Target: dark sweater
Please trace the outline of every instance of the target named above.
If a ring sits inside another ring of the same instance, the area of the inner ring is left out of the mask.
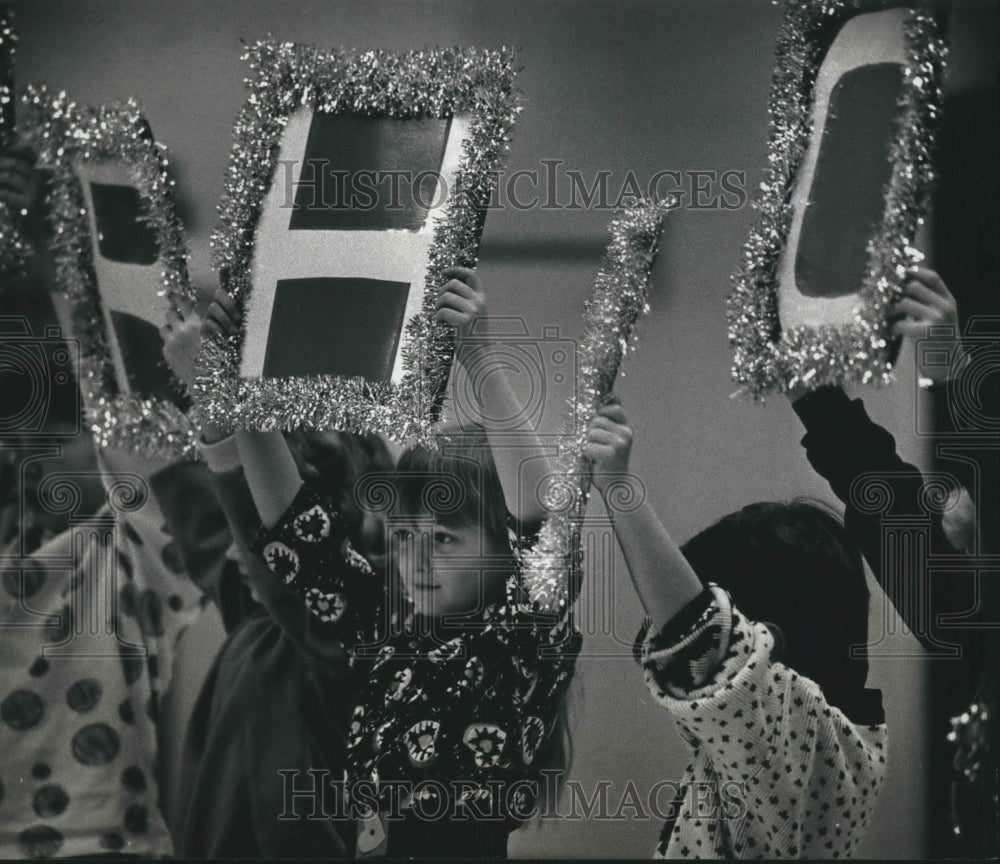
[[[976,606],[974,572],[925,572],[935,559],[962,557],[952,546],[943,532],[941,514],[928,506],[922,494],[924,477],[918,468],[899,457],[893,436],[870,419],[861,400],[850,400],[840,388],[822,387],[797,400],[793,406],[808,432],[802,440],[809,461],[845,506],[844,525],[861,550],[874,575],[912,633],[932,656],[967,657],[977,649],[976,631],[945,619],[965,614]],[[894,541],[900,532],[925,543],[909,558],[903,549],[897,556]]]
[[[995,701],[995,693],[983,683],[996,661],[988,630],[981,625],[998,620],[996,592],[984,583],[977,591],[977,580],[997,576],[982,572],[982,562],[954,550],[943,531],[940,514],[927,507],[921,495],[924,479],[919,470],[899,457],[893,437],[869,418],[860,400],[850,400],[839,388],[823,387],[796,401],[793,406],[808,431],[802,441],[808,460],[845,505],[845,526],[863,553],[877,580],[909,628],[935,660],[936,697],[945,704],[932,707],[930,772],[936,787],[929,829],[935,848],[973,857],[995,856],[997,840],[997,745],[983,757],[984,765],[975,783],[954,772],[952,746],[944,746],[948,716],[965,713],[974,699]],[[958,460],[952,469],[958,481],[972,491],[978,478],[979,523],[984,533],[980,544],[986,553],[994,552],[995,538],[990,535],[997,522],[997,478],[994,463],[979,478]],[[891,494],[879,502],[885,506],[868,506],[858,485],[878,476]],[[926,537],[926,546],[917,545],[910,557],[888,554],[896,550],[894,532]],[[931,394],[941,422],[949,394],[939,385]],[[947,788],[949,776],[953,779],[949,806]],[[945,430],[961,433],[946,422]],[[892,523],[906,526],[895,532]]]
[[[343,818],[320,818],[336,812],[333,793],[316,796],[287,794],[340,781],[345,769],[345,733],[358,683],[338,645],[326,641],[297,596],[275,580],[260,560],[244,554],[244,564],[261,600],[245,615],[243,597],[231,611],[237,618],[205,681],[191,717],[185,743],[182,786],[186,791],[186,807],[177,847],[179,856],[197,858],[293,859],[350,857],[354,851],[355,824]],[[212,484],[228,520],[232,539],[246,548],[260,523],[242,469],[212,476]]]

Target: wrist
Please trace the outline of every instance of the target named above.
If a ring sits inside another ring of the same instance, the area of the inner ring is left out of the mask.
[[[606,501],[609,493],[626,482],[630,476],[627,471],[617,471],[603,472],[595,471],[592,476],[592,483]]]
[[[206,422],[204,418],[196,413],[193,418],[198,430],[198,442],[201,444],[216,444],[220,441],[233,437],[233,430],[221,426],[217,426],[213,423]]]
[[[201,441],[208,446],[219,442],[227,438],[232,437],[233,433],[217,426],[206,425],[201,427]]]
[[[827,425],[832,417],[836,417],[849,408],[852,401],[840,387],[830,386],[825,386],[812,389],[795,399],[791,399],[791,407],[807,429],[817,428]]]
[[[240,467],[241,461],[235,436],[214,428],[208,429],[203,429],[198,448],[199,452],[209,469],[215,474],[226,473]],[[218,437],[208,438],[209,434],[218,435]]]
[[[218,425],[208,419],[208,412],[204,410],[203,406],[196,400],[188,416],[197,428],[199,433],[199,444],[206,444],[211,445],[233,436],[233,429],[226,426]],[[195,391],[189,388],[188,392],[193,395]]]

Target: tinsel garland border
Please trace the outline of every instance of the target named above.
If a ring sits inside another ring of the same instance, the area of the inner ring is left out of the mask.
[[[67,295],[72,309],[74,334],[80,343],[81,364],[78,374],[88,422],[97,445],[173,460],[196,457],[197,430],[192,420],[176,405],[119,392],[110,354],[93,258],[92,241],[83,192],[72,164],[76,160],[86,163],[116,162],[126,167],[136,185],[158,243],[163,280],[164,314],[168,305],[178,314],[194,305],[196,295],[188,279],[186,242],[173,203],[173,182],[168,175],[168,159],[164,148],[153,140],[139,104],[133,99],[108,106],[83,106],[69,100],[65,93],[52,94],[45,86],[27,86],[20,98],[22,133],[36,152],[40,164],[52,170],[46,197],[47,216],[51,226],[56,285]]]
[[[444,118],[466,112],[471,116],[470,133],[463,145],[454,194],[437,221],[429,257],[422,310],[408,324],[402,339],[403,378],[396,384],[333,376],[246,379],[239,376],[240,349],[245,336],[204,340],[199,360],[198,405],[210,422],[227,427],[272,430],[298,427],[381,433],[395,442],[433,444],[432,428],[438,419],[454,351],[451,329],[434,321],[436,289],[447,266],[476,266],[481,229],[480,209],[489,201],[519,107],[513,84],[515,72],[513,51],[453,48],[394,54],[382,51],[321,50],[309,45],[262,40],[247,46],[244,55],[253,72],[247,83],[250,94],[237,119],[224,196],[220,206],[221,224],[214,235],[215,261],[240,309],[249,299],[256,227],[276,168],[281,135],[289,114],[303,105],[322,112],[410,118],[426,116]]]
[[[15,140],[13,124],[14,115],[13,104],[16,97],[14,92],[15,56],[17,37],[14,27],[12,12],[9,3],[0,3],[0,152],[12,146]],[[5,201],[0,201],[0,276],[20,275],[24,272],[26,259],[30,253],[30,248],[19,229],[20,214],[13,211]]]
[[[615,214],[610,224],[610,241],[583,314],[584,326],[577,348],[578,384],[563,421],[556,461],[561,484],[547,490],[547,515],[535,544],[519,554],[522,584],[535,608],[556,613],[574,600],[580,584],[583,562],[579,539],[579,525],[588,501],[591,475],[584,453],[590,422],[611,391],[627,352],[634,349],[636,321],[648,311],[649,282],[664,218],[678,203],[669,198],[655,202],[641,200]]]
[[[814,388],[826,384],[859,383],[886,384],[892,380],[891,338],[885,312],[902,287],[907,267],[914,261],[913,240],[928,210],[929,191],[934,179],[932,155],[943,103],[942,85],[947,48],[938,22],[926,7],[912,10],[905,29],[907,60],[898,133],[891,146],[892,175],[885,191],[885,213],[868,247],[869,262],[854,321],[846,326],[781,330],[777,301],[776,268],[792,222],[792,209],[788,201],[812,133],[810,120],[815,79],[826,52],[839,28],[854,15],[900,6],[890,0],[782,0],[783,16],[776,52],[776,65],[770,96],[771,131],[767,171],[754,205],[761,215],[745,245],[728,302],[728,334],[734,353],[733,376],[744,392],[759,400],[772,391],[784,392],[800,383]]]

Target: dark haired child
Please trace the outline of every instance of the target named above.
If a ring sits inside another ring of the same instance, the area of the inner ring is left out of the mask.
[[[649,617],[641,637],[640,660],[653,697],[673,715],[692,756],[673,818],[662,829],[656,857],[752,858],[757,857],[838,857],[852,854],[866,831],[886,769],[887,735],[879,692],[864,689],[868,662],[850,657],[850,646],[867,639],[868,594],[860,555],[837,520],[826,510],[798,500],[790,504],[753,504],[722,519],[678,549],[647,501],[635,511],[613,515],[617,535],[634,585]],[[588,432],[587,454],[595,461],[595,482],[603,493],[612,479],[627,476],[632,434],[622,407],[614,401],[601,409]]]

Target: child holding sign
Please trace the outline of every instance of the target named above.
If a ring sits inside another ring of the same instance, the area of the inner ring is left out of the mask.
[[[357,855],[505,857],[508,833],[530,816],[539,791],[539,771],[558,736],[560,708],[582,640],[567,617],[571,601],[551,612],[538,609],[519,575],[516,538],[495,460],[510,455],[494,447],[490,429],[430,451],[416,446],[402,456],[394,483],[396,498],[389,549],[390,579],[384,581],[353,548],[342,517],[313,484],[303,482],[285,442],[278,434],[238,433],[238,451],[267,535],[255,545],[277,586],[290,588],[343,649],[362,680],[347,734],[347,809],[358,820]],[[439,298],[437,318],[467,335],[485,312],[485,299],[471,271],[453,268]],[[544,514],[536,500],[522,503],[517,524],[522,534],[536,530]],[[213,328],[235,333],[232,306],[221,296],[210,313]],[[499,375],[490,377],[495,399],[516,400],[508,382]],[[546,471],[537,459],[534,471]]]
[[[53,364],[42,371],[52,376],[48,421],[61,420],[58,437],[32,438],[38,430],[10,427],[24,442],[35,477],[34,502],[21,490],[12,527],[16,542],[6,549],[0,592],[0,753],[0,858],[171,855],[174,847],[160,806],[158,738],[160,700],[171,684],[175,646],[182,630],[198,617],[208,596],[219,598],[235,564],[225,556],[231,542],[228,526],[209,485],[205,466],[192,461],[142,457],[111,447],[95,450],[88,430],[80,434],[79,394],[73,376]],[[0,197],[38,217],[31,155],[23,150],[0,154]],[[38,521],[20,504],[36,503],[47,525],[62,522],[60,532],[33,549]],[[169,361],[180,332],[167,328],[163,347]],[[7,395],[31,376],[13,373],[14,383],[6,382]],[[4,344],[8,358],[34,346]],[[30,237],[44,254],[43,237],[36,231]]]
[[[1000,616],[1000,598],[986,564],[976,564],[975,556],[994,552],[988,546],[997,532],[998,475],[996,449],[952,445],[952,459],[945,455],[947,469],[958,479],[943,507],[935,511],[922,471],[899,456],[893,436],[869,417],[861,400],[849,398],[842,389],[828,386],[809,391],[799,388],[789,394],[792,406],[807,431],[802,441],[808,460],[845,506],[845,524],[898,614],[931,657],[943,664],[940,689],[946,719],[950,714],[969,719],[969,705],[976,704],[985,721],[996,716],[998,643],[991,625]],[[918,346],[917,365],[949,433],[957,433],[951,412],[970,408],[976,396],[981,418],[988,416],[990,376],[981,374],[991,361],[988,341],[979,355],[962,345],[957,302],[937,272],[921,267],[911,270],[902,294],[890,311],[894,335],[927,340]],[[964,775],[953,770],[963,758],[944,745],[947,722],[932,723],[934,776],[953,776],[952,807],[936,809],[931,831],[949,843],[958,842],[969,857],[990,857],[990,842],[995,852],[997,834],[986,826],[996,823],[996,774],[986,769]],[[926,543],[912,547],[921,550],[925,560],[890,555],[899,536],[890,539],[887,527],[900,522],[926,526]],[[890,491],[884,508],[868,506],[857,485],[868,481]],[[948,568],[932,573],[934,558],[951,560]],[[950,336],[928,337],[930,326],[942,327]],[[950,363],[929,363],[925,360],[944,355]],[[967,489],[977,492],[980,512]],[[969,430],[981,434],[985,427]]]
[[[646,680],[655,699],[673,715],[692,754],[683,792],[661,834],[656,857],[752,858],[757,857],[837,857],[854,853],[870,822],[873,804],[885,777],[887,736],[879,692],[864,689],[868,661],[850,658],[850,645],[867,640],[868,592],[860,555],[837,520],[825,509],[797,500],[790,504],[758,503],[726,516],[678,549],[649,504],[615,516],[615,529],[633,582],[648,615],[640,653]],[[595,483],[602,492],[628,473],[633,433],[621,405],[614,402],[601,409],[588,431],[587,453],[595,462]],[[709,801],[699,794],[710,788]]]

